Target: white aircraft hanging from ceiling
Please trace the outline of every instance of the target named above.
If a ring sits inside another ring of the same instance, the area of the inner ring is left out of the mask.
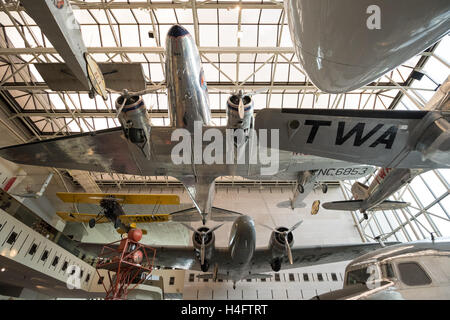
[[[227,280],[233,281],[234,289],[237,281],[248,279],[265,279],[273,277],[266,272],[278,272],[281,268],[286,269],[338,262],[352,259],[382,247],[379,243],[368,243],[354,244],[293,247],[294,241],[292,231],[300,225],[301,221],[290,228],[282,227],[273,228],[264,226],[272,230],[268,246],[263,248],[256,248],[256,242],[255,223],[251,217],[243,215],[236,218],[230,231],[229,246],[225,248],[215,247],[215,237],[214,233],[221,225],[211,228],[203,226],[195,230],[191,226],[185,225],[194,232],[192,238],[193,246],[172,246],[156,247],[157,254],[154,262],[155,266],[185,269],[205,272],[213,271],[209,273],[198,275],[198,279]],[[79,247],[98,255],[101,251],[104,245],[97,243],[80,243]]]
[[[423,240],[393,245],[370,252],[355,259],[346,266],[344,284],[342,289],[316,296],[311,300],[444,300],[448,300],[450,293],[450,242],[448,238],[433,239],[430,240]]]
[[[320,90],[330,93],[342,93],[357,89],[374,81],[409,59],[430,47],[450,31],[450,2],[446,0],[338,0],[285,0],[284,4],[292,40],[300,63],[310,79]]]
[[[386,200],[405,185],[411,182],[414,177],[424,172],[424,170],[420,169],[388,168],[380,168],[369,187],[368,186],[359,182],[355,182],[352,186],[351,190],[354,198],[354,200],[328,202],[323,204],[322,207],[326,209],[333,210],[355,211],[358,210],[363,214],[365,219],[367,220],[368,216],[367,212],[385,210],[400,209],[409,206],[409,203],[402,201]]]
[[[204,223],[212,215],[215,220],[235,218],[239,213],[213,207],[214,181],[221,176],[241,176],[246,178],[262,180],[298,180],[303,172],[332,168],[344,175],[330,174],[330,180],[355,179],[371,173],[372,167],[355,165],[355,162],[379,166],[398,166],[436,168],[449,167],[446,119],[448,115],[443,112],[368,111],[352,110],[267,109],[258,112],[258,116],[253,121],[253,101],[249,95],[232,95],[227,102],[228,123],[226,127],[212,127],[224,138],[230,129],[242,132],[244,136],[231,143],[226,138],[215,151],[218,161],[214,164],[196,161],[196,156],[204,154],[210,146],[207,142],[193,143],[193,160],[178,164],[173,161],[172,154],[179,141],[172,141],[172,134],[182,127],[194,138],[199,131],[201,138],[211,128],[208,92],[199,53],[192,37],[185,28],[175,24],[169,31],[166,42],[166,80],[171,127],[157,127],[151,125],[141,94],[146,94],[148,90],[136,93],[124,92],[116,101],[117,112],[122,127],[7,147],[0,150],[0,156],[16,163],[60,168],[150,176],[173,176],[183,183]],[[280,154],[273,162],[279,168],[270,175],[260,174],[269,165],[263,161],[251,162],[254,146],[248,140],[254,126],[258,129],[276,129],[280,134],[280,140],[272,142],[272,134],[268,132],[269,140],[265,149],[267,155]],[[230,154],[237,158],[237,145],[244,147],[239,150],[245,157],[242,163],[225,164]],[[76,50],[69,45],[61,45],[67,50]],[[48,0],[42,3],[49,6],[54,4]],[[410,143],[417,143],[417,149],[411,148]],[[38,14],[40,10],[34,10],[29,15]],[[64,29],[66,24],[54,26]]]

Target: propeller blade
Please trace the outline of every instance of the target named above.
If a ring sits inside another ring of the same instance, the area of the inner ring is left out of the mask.
[[[205,256],[205,240],[206,234],[202,234],[202,238],[201,251],[201,262],[202,266],[204,264]]]
[[[303,220],[301,220],[298,222],[293,226],[289,229],[289,232],[291,232],[295,230],[296,228],[302,224]]]
[[[240,119],[243,119],[245,114],[244,106],[243,101],[243,97],[241,96],[240,95],[239,104],[238,110]]]
[[[116,114],[116,118],[118,118],[126,103],[128,99],[128,97],[124,97],[124,100],[119,109],[118,109]]]
[[[223,224],[219,224],[221,225],[218,225],[211,229],[207,231],[205,235],[211,233],[221,227]]]
[[[194,232],[194,233],[198,231],[197,230],[191,226],[185,223],[181,222],[182,225],[188,229]]]
[[[270,89],[268,88],[264,88],[256,90],[255,90],[251,92],[245,94],[247,95],[251,97],[251,96],[263,93],[268,91]]]
[[[288,240],[288,233],[285,233],[285,246],[289,261],[292,266],[293,263],[293,259],[291,250]]]

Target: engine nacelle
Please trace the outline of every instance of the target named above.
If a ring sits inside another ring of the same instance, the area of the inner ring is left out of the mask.
[[[128,97],[126,102],[121,111],[119,116],[119,120],[124,130],[126,136],[131,142],[140,144],[141,143],[145,143],[148,135],[150,124],[145,104],[142,97],[136,95]],[[124,96],[120,96],[116,101],[115,105],[118,111],[121,107],[125,98]]]
[[[242,129],[247,130],[253,127],[253,101],[251,97],[245,95],[242,97],[244,106],[244,115],[243,119],[240,118],[239,113],[239,95],[231,95],[227,101],[227,127],[234,129]]]
[[[214,232],[211,232],[206,235],[205,244],[205,264],[202,268],[202,271],[205,272],[209,269],[209,262],[214,254],[215,242],[215,237]],[[210,229],[204,226],[197,229],[197,232],[193,233],[192,239],[195,252],[196,259],[201,263],[201,257],[202,237],[201,233],[206,232]]]
[[[269,247],[272,255],[271,266],[273,271],[278,272],[281,268],[282,259],[287,255],[285,244],[285,240],[284,236],[276,232],[272,232],[269,243]],[[294,238],[292,232],[288,232],[288,238],[287,236],[290,247],[292,247],[294,243]],[[288,231],[289,229],[285,227],[277,227],[276,230],[282,232]]]
[[[119,115],[119,120],[122,126],[125,135],[127,139],[139,147],[148,159],[150,158],[150,133],[151,127],[149,118],[147,113],[147,109],[141,96],[135,95],[126,97],[121,95],[116,101],[115,106],[118,111],[123,106]],[[127,100],[125,104],[123,105],[125,97]]]

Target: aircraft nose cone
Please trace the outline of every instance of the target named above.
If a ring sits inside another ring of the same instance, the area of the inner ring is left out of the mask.
[[[168,36],[173,37],[178,37],[183,36],[189,34],[189,32],[183,27],[179,25],[175,25],[171,27],[168,33]]]
[[[254,221],[253,220],[250,216],[242,215],[243,216],[239,216],[237,219],[238,222],[241,223],[250,225],[254,225]]]

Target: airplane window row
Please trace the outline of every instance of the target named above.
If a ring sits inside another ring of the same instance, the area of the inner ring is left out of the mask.
[[[297,281],[294,273],[289,273],[288,276],[289,282],[293,282]],[[277,282],[281,282],[281,278],[279,273],[275,273],[274,276],[274,281]],[[303,281],[305,282],[309,282],[310,278],[308,273],[303,273]],[[321,282],[324,281],[324,277],[322,273],[317,273],[317,280]],[[338,281],[338,278],[336,273],[331,273],[331,281]],[[191,273],[188,280],[190,282],[195,282],[195,274]],[[258,279],[262,282],[268,281],[264,278],[260,279]],[[251,281],[255,279],[246,279],[247,282],[253,282]],[[208,279],[203,279],[203,282],[208,282]],[[224,281],[222,279],[218,279],[219,283]],[[327,281],[330,281],[328,277],[327,275]],[[314,275],[313,277],[312,281],[314,281]]]

